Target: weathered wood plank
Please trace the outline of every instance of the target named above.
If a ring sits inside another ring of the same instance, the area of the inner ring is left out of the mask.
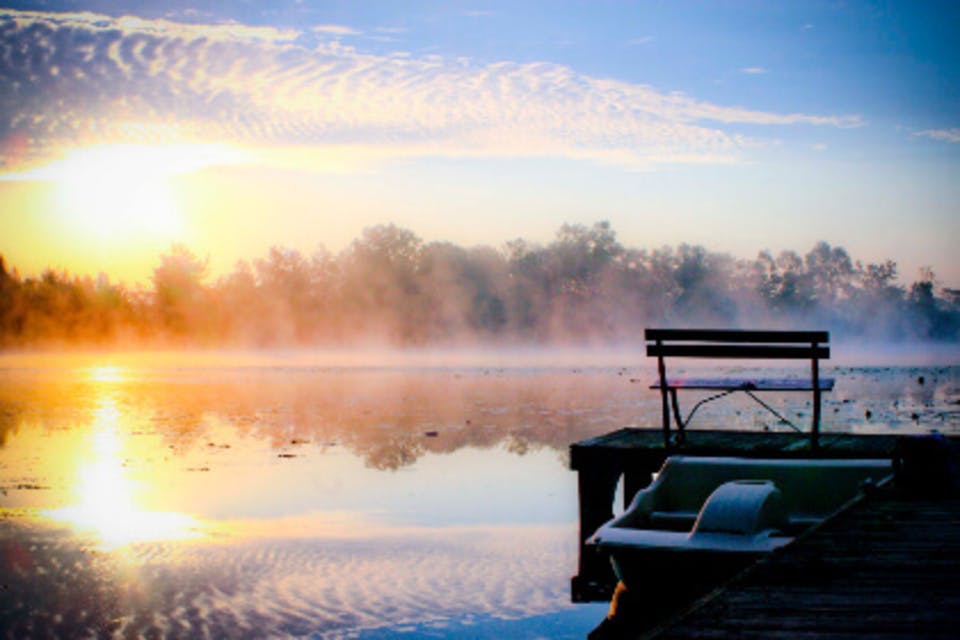
[[[647,341],[691,340],[704,341],[749,343],[753,342],[764,343],[825,343],[829,341],[829,331],[779,331],[765,330],[719,329],[669,329],[647,328],[644,335]]]
[[[831,638],[955,638],[960,628],[960,588],[956,582],[960,571],[960,498],[935,500],[892,490],[883,491],[831,520],[810,535],[755,566],[701,602],[680,619],[643,637],[686,639],[769,638],[783,637],[816,639]]]
[[[825,346],[789,346],[745,345],[701,344],[696,345],[686,344],[677,345],[648,345],[646,352],[649,357],[675,357],[719,359],[830,359],[830,348]]]

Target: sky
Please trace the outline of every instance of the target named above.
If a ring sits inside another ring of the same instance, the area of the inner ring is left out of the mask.
[[[960,43],[960,3],[931,1],[491,2],[246,0],[141,2],[50,0],[6,3],[0,10],[0,254],[27,276],[51,267],[81,274],[107,273],[114,281],[147,283],[160,255],[177,241],[210,261],[213,276],[231,270],[237,260],[263,257],[274,244],[312,253],[322,247],[338,253],[370,226],[393,223],[411,230],[424,240],[499,247],[516,238],[548,244],[560,226],[609,220],[623,244],[641,249],[688,243],[750,259],[762,250],[806,252],[822,239],[867,263],[895,259],[906,283],[930,266],[944,286],[960,287]]]

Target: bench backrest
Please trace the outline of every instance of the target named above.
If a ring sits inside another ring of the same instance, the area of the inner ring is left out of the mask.
[[[829,332],[821,331],[715,330],[711,329],[646,329],[647,355],[660,358],[675,357],[766,359],[826,359],[830,357]]]
[[[878,482],[892,474],[892,462],[887,459],[792,459],[788,460],[715,457],[672,456],[665,461],[657,480],[657,508],[667,511],[697,512],[712,492],[723,483],[735,480],[772,480],[782,493],[785,510],[794,517],[806,518],[827,516],[857,494],[862,483],[868,479]]]

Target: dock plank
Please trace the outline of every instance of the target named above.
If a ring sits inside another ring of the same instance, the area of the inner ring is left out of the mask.
[[[956,584],[960,571],[960,497],[934,499],[891,489],[878,492],[829,521],[789,547],[764,560],[702,600],[675,620],[640,637],[669,639],[792,638],[956,638],[960,629],[960,590]]]

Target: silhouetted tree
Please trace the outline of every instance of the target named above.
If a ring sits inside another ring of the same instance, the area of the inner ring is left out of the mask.
[[[910,329],[905,324],[906,315],[904,305],[904,288],[896,284],[897,266],[894,261],[888,260],[882,263],[870,263],[865,266],[858,262],[855,266],[856,277],[848,305],[846,328],[852,331],[858,331],[866,336],[893,338],[902,337]]]
[[[207,276],[208,261],[199,259],[183,245],[176,244],[171,247],[170,253],[160,256],[160,265],[154,269],[152,278],[156,297],[156,309],[163,327],[177,337],[192,334],[199,334],[205,337],[211,325],[207,294],[203,282]]]
[[[366,228],[360,239],[354,241],[341,256],[342,281],[341,298],[344,310],[350,324],[372,335],[378,334],[392,341],[402,343],[416,341],[420,338],[424,311],[416,277],[423,243],[414,233],[391,224]]]
[[[267,314],[262,319],[271,326],[274,336],[282,342],[307,342],[316,323],[316,318],[312,317],[313,305],[311,300],[314,292],[309,263],[298,250],[272,247],[266,260],[256,260],[256,272],[262,295],[267,303],[262,309],[262,313]]]
[[[783,251],[774,260],[768,252],[762,252],[758,258],[760,276],[759,291],[771,309],[776,312],[787,313],[806,313],[813,309],[816,300],[813,284],[805,269],[803,260],[794,251]]]
[[[268,306],[260,294],[252,267],[249,262],[242,260],[237,262],[232,272],[218,279],[215,287],[221,312],[218,330],[225,339],[243,344],[262,346],[272,342],[269,327],[264,321]]]
[[[733,260],[728,256],[708,253],[703,247],[683,244],[679,248],[676,257],[675,278],[679,293],[676,299],[674,312],[683,324],[706,324],[724,326],[734,321],[736,310],[727,287],[731,277]]]
[[[262,259],[239,262],[232,272],[207,285],[208,264],[181,245],[173,245],[154,270],[150,289],[113,284],[106,274],[79,277],[49,269],[37,277],[22,278],[0,255],[0,347],[63,343],[111,343],[130,338],[143,340],[172,339],[181,344],[238,344],[242,345],[343,344],[375,340],[401,345],[481,341],[583,342],[639,339],[645,325],[681,325],[822,327],[848,335],[887,339],[920,338],[960,340],[960,296],[939,284],[929,268],[909,288],[897,283],[897,264],[891,260],[863,265],[842,249],[821,241],[802,257],[794,251],[762,252],[753,260],[741,260],[694,245],[649,249],[624,247],[607,221],[591,225],[561,225],[553,241],[544,246],[519,239],[507,243],[500,251],[485,247],[466,249],[446,242],[423,243],[413,232],[391,225],[371,227],[339,254],[333,256],[321,246],[309,259],[295,249],[274,246]]]
[[[0,254],[0,346],[15,343],[22,332],[22,319],[19,312],[19,278],[15,270],[12,273],[8,271],[4,257]]]
[[[508,325],[512,333],[523,340],[542,340],[546,338],[546,328],[550,312],[550,299],[551,279],[546,268],[546,255],[544,249],[521,239],[506,243],[505,249],[508,263]]]
[[[920,279],[911,285],[908,298],[908,307],[911,313],[911,318],[920,331],[920,336],[938,339],[956,339],[958,335],[957,317],[949,311],[946,301],[938,299],[935,294],[936,276],[930,267],[921,269]]]
[[[509,277],[507,264],[501,255],[488,247],[478,247],[468,251],[467,271],[464,275],[465,280],[470,283],[471,296],[469,317],[471,328],[478,332],[483,336],[497,336],[503,333],[508,321],[505,301],[507,294]]]

